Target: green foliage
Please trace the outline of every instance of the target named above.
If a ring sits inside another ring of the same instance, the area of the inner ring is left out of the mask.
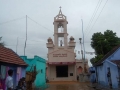
[[[100,32],[94,33],[92,36],[91,47],[95,50],[96,54],[95,58],[92,58],[91,61],[92,64],[95,63],[103,58],[104,56],[105,55],[114,47],[120,44],[120,37],[119,39],[116,35],[116,33],[115,33],[111,30],[106,30],[103,34]]]
[[[5,45],[4,42],[1,42],[2,38],[1,36],[0,38],[0,46],[4,46]]]
[[[95,58],[91,58],[90,60],[91,64],[95,65],[93,64],[95,64],[94,60],[95,62]]]
[[[90,59],[90,61],[93,65],[94,64],[103,58],[104,57],[101,53],[101,55],[98,55],[93,58]]]

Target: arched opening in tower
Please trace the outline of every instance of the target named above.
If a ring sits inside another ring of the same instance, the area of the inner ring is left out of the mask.
[[[58,29],[58,33],[64,33],[64,30],[63,26],[59,26]]]
[[[64,45],[64,37],[58,37],[58,43],[59,47],[65,46]]]
[[[78,75],[82,73],[83,71],[83,69],[80,65],[77,69]]]

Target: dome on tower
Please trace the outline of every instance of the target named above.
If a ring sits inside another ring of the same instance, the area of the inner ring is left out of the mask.
[[[59,14],[55,17],[55,21],[65,21],[66,20],[66,16],[62,14],[61,7],[60,8]]]
[[[74,39],[71,35],[70,40],[70,41],[74,41]]]
[[[48,43],[53,43],[53,42],[50,36],[48,39]]]

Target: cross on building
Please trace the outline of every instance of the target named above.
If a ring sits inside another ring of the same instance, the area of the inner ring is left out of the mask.
[[[60,6],[59,8],[61,9],[63,7]]]

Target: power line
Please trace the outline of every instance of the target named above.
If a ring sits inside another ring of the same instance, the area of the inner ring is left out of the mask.
[[[47,30],[53,32],[53,31],[42,25],[37,22],[29,17],[28,16],[29,19],[42,27]]]
[[[109,0],[106,0],[105,4],[104,5],[99,14],[93,25],[90,30],[89,30],[87,35],[86,35],[87,37],[94,26],[102,12],[108,1]]]
[[[101,4],[102,0],[99,0],[95,9],[93,14],[91,18],[85,31],[87,31],[90,26],[92,23],[94,19],[94,17],[95,17],[98,10]]]
[[[8,21],[0,23],[0,25],[1,25],[12,22],[25,18],[26,18],[26,16],[20,18],[18,18]],[[34,20],[27,16],[28,20],[29,19],[42,27],[47,30],[52,32],[53,34],[53,31],[44,26],[40,24]]]
[[[42,41],[34,40],[28,39],[28,41],[40,42],[44,42],[46,43],[48,42],[44,40]],[[83,42],[86,43],[92,43],[90,42]],[[26,39],[24,38],[18,38],[21,39]],[[80,42],[75,42],[78,43]]]
[[[16,47],[20,46],[24,46],[24,44],[21,44]],[[15,45],[4,45],[7,46],[17,46]],[[29,45],[37,45],[35,44],[26,44]]]
[[[31,40],[29,41],[41,42],[45,42],[46,43],[45,39],[44,41],[41,41]]]
[[[45,39],[44,41],[39,41],[27,39],[29,41],[41,42],[45,42],[46,43]],[[23,38],[18,38],[21,39],[26,39],[22,37]]]
[[[33,40],[28,39],[28,41],[32,41],[39,42],[46,42],[44,43],[48,42],[44,40],[43,41]],[[83,42],[86,43],[92,43],[90,42]],[[21,39],[26,39],[24,38],[18,38]],[[78,43],[80,42],[75,42]]]
[[[0,25],[1,25],[12,22],[25,18],[25,15],[24,17],[18,18],[8,21],[0,23]]]

